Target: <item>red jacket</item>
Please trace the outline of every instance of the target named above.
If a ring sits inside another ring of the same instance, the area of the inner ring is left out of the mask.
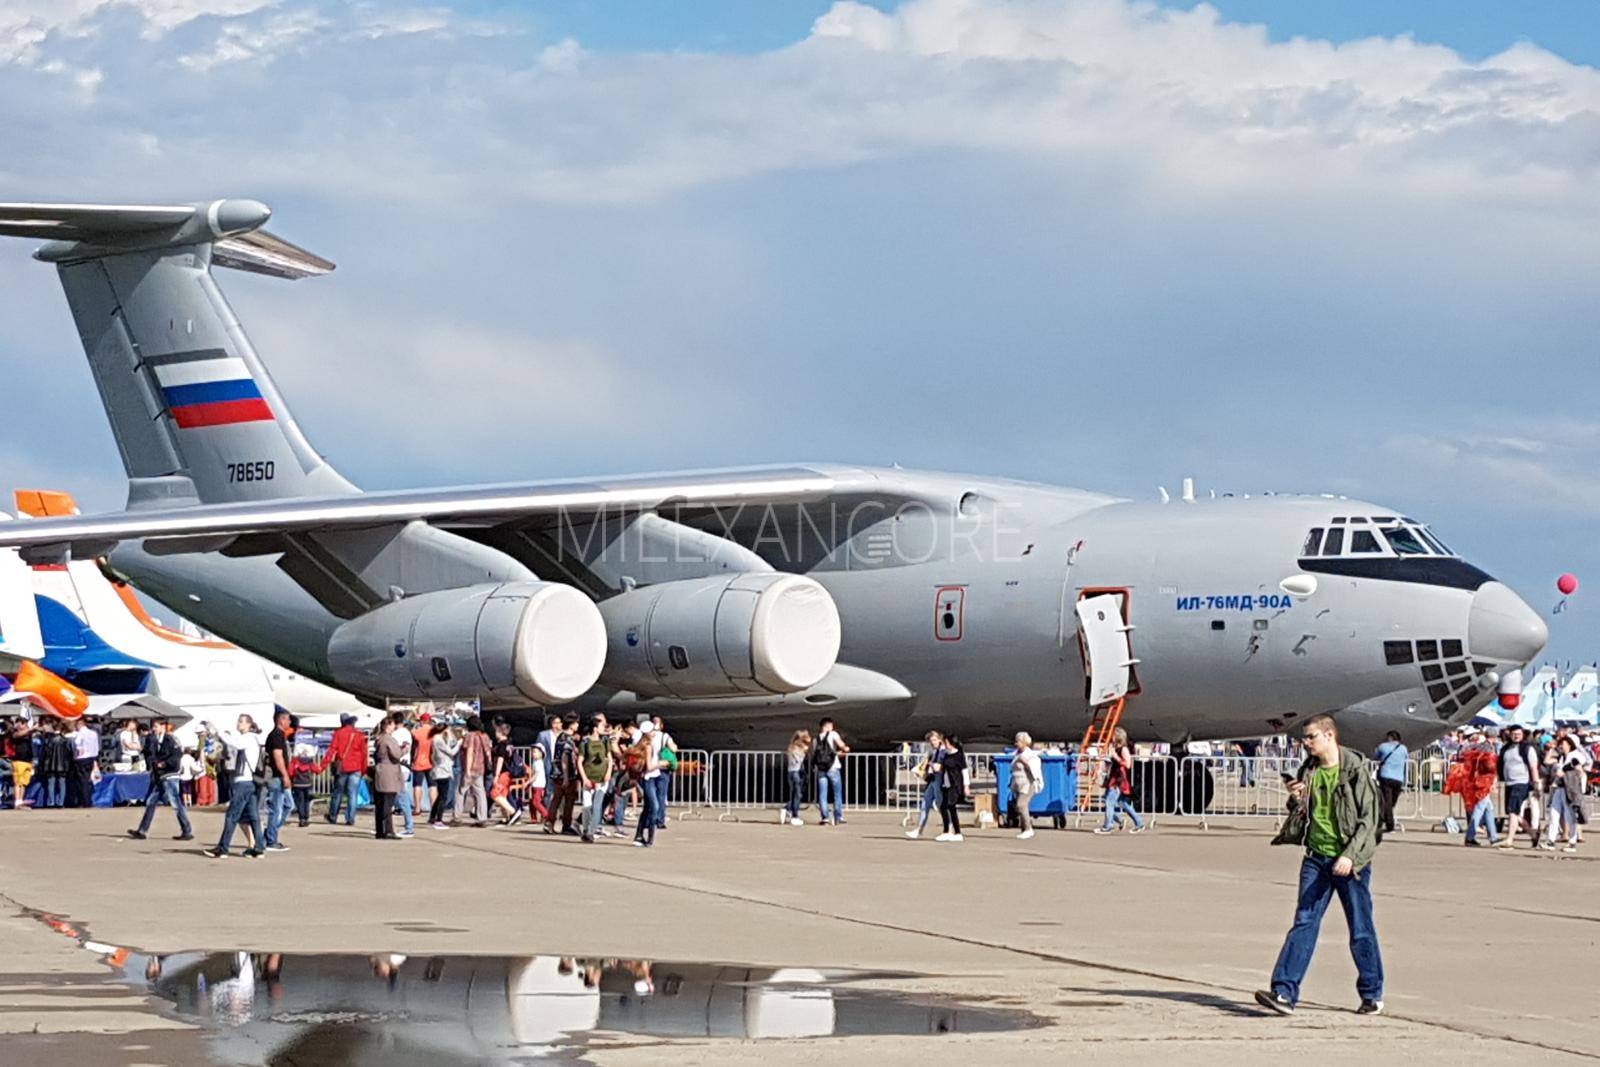
[[[339,773],[364,773],[369,765],[367,736],[350,724],[335,730],[328,751],[317,767],[318,773],[336,762]]]
[[[1474,748],[1465,750],[1461,754],[1460,761],[1451,768],[1443,790],[1445,794],[1459,793],[1468,812],[1480,801],[1494,790],[1497,780],[1497,756],[1492,752]]]

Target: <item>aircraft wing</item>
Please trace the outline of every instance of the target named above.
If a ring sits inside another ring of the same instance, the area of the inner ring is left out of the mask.
[[[249,535],[292,535],[358,530],[420,522],[461,533],[530,521],[589,520],[596,516],[678,507],[715,508],[802,502],[824,498],[835,486],[832,476],[809,467],[780,467],[681,472],[530,484],[429,490],[381,491],[342,496],[148,509],[0,524],[0,548],[16,547],[31,559],[84,558],[102,554],[119,541],[155,541],[152,550],[174,553],[217,550]]]

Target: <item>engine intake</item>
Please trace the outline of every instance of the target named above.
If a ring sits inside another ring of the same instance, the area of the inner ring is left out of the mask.
[[[829,593],[813,579],[800,575],[773,573],[744,573],[735,575],[667,582],[634,590],[602,602],[599,607],[607,632],[607,654],[601,684],[647,696],[697,698],[756,693],[793,693],[818,683],[835,664],[841,641],[840,615]]]
[[[426,593],[388,603],[343,624],[331,636],[328,653],[331,674],[339,685],[373,696],[428,699],[489,698],[498,702],[524,700],[543,705],[569,703],[594,686],[606,658],[606,630],[593,601],[569,586],[539,582],[509,582]]]

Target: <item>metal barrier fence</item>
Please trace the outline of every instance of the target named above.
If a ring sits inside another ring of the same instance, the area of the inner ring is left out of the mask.
[[[1132,775],[1134,805],[1143,816],[1197,818],[1204,827],[1210,818],[1282,819],[1287,798],[1284,776],[1294,776],[1303,761],[1299,755],[1245,756],[1192,756],[1136,755]],[[742,814],[783,809],[789,802],[788,755],[781,751],[708,751],[680,750],[679,767],[670,777],[668,811],[684,817],[701,817],[709,808],[717,811],[719,821],[740,818]],[[916,818],[924,784],[918,769],[924,755],[915,749],[876,753],[851,752],[841,757],[840,774],[844,807],[847,811],[900,813],[904,824]],[[1405,789],[1396,808],[1397,820],[1438,823],[1451,816],[1464,821],[1465,815],[1460,797],[1442,793],[1450,762],[1436,751],[1408,761]],[[1092,754],[1073,754],[1078,777],[1077,822],[1104,816],[1104,757]],[[1009,783],[997,781],[992,753],[967,753],[974,794],[1009,789]],[[817,801],[816,774],[805,760],[800,775],[800,807],[813,807]],[[332,767],[313,777],[312,797],[325,800],[333,791],[338,775]],[[1496,813],[1504,817],[1503,786],[1496,792]],[[519,746],[526,761],[534,746]]]

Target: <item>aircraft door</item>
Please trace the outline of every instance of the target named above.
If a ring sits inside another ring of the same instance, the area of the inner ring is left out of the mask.
[[[1127,593],[1121,591],[1107,592],[1095,591],[1082,594],[1076,605],[1080,638],[1089,690],[1089,704],[1096,708],[1122,699],[1137,689],[1133,668],[1139,661],[1132,655],[1131,634],[1133,628],[1126,619]]]

